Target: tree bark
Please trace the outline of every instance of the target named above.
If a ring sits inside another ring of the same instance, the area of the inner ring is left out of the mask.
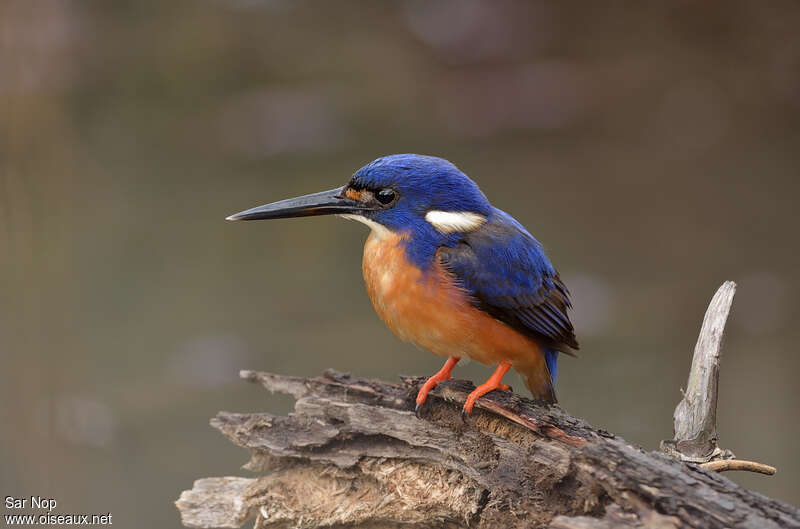
[[[296,400],[295,412],[286,417],[260,413],[220,413],[210,423],[236,444],[249,450],[251,458],[245,468],[257,474],[253,477],[202,478],[176,502],[186,527],[240,527],[255,517],[255,528],[453,528],[457,527],[496,528],[548,527],[553,529],[668,528],[800,528],[800,510],[745,489],[717,473],[638,448],[614,435],[594,427],[554,406],[543,406],[507,391],[495,391],[478,400],[474,413],[464,422],[460,417],[461,405],[474,386],[463,379],[443,382],[431,394],[419,419],[414,413],[414,396],[424,379],[411,377],[398,384],[360,379],[332,371],[312,379],[245,371],[241,376],[272,391],[291,394]]]

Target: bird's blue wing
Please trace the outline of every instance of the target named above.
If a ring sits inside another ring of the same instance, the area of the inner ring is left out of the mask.
[[[488,222],[479,229],[464,236],[459,243],[452,247],[444,246],[439,249],[438,256],[443,266],[454,275],[459,285],[472,296],[475,306],[547,347],[561,352],[570,353],[579,347],[567,312],[571,305],[568,291],[544,253],[539,243],[519,223],[506,213],[495,209]]]

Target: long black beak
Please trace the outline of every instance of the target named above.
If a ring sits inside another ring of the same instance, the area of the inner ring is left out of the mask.
[[[343,195],[345,186],[334,189],[284,200],[260,206],[240,212],[230,216],[225,219],[230,221],[247,220],[254,220],[286,218],[335,214],[350,214],[371,209],[360,202],[347,198]]]

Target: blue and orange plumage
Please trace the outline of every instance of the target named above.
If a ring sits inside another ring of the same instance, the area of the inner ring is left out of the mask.
[[[365,243],[362,269],[368,294],[377,313],[398,337],[449,359],[443,368],[424,385],[417,397],[418,408],[425,402],[428,392],[439,382],[446,379],[459,359],[466,356],[484,364],[499,364],[493,376],[471,394],[463,409],[469,414],[476,399],[491,390],[508,388],[499,381],[511,366],[520,373],[534,397],[554,403],[558,352],[570,353],[578,347],[567,311],[571,307],[567,290],[536,239],[510,215],[492,206],[475,183],[450,162],[434,157],[406,154],[381,157],[357,171],[348,184],[335,190],[263,206],[232,216],[234,220],[338,213],[369,225],[373,229]]]

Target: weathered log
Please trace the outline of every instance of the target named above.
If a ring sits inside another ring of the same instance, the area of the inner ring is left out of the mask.
[[[291,394],[296,400],[295,412],[286,417],[260,413],[242,414],[222,412],[211,423],[232,441],[251,452],[247,469],[257,474],[251,478],[209,478],[200,480],[176,502],[184,524],[190,527],[239,527],[254,517],[256,529],[290,527],[374,528],[451,527],[501,528],[544,527],[564,529],[631,528],[800,528],[800,510],[745,489],[717,473],[633,446],[619,437],[594,427],[554,406],[543,406],[507,391],[494,391],[478,401],[474,413],[465,422],[460,419],[461,405],[474,385],[461,379],[444,382],[432,392],[420,419],[414,415],[414,395],[424,379],[408,378],[400,385],[361,379],[332,371],[312,379],[245,371],[241,376],[274,391]]]

